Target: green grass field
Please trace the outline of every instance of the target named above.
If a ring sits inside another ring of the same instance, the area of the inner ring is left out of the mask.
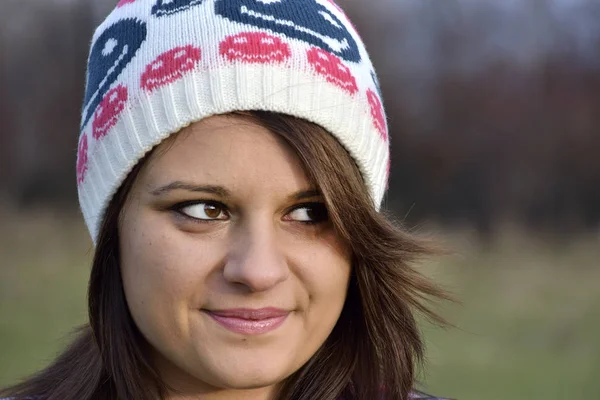
[[[448,236],[445,243],[457,254],[424,265],[423,269],[452,292],[463,304],[444,304],[438,311],[457,327],[445,331],[427,324],[423,327],[428,343],[428,363],[423,377],[424,389],[432,393],[462,400],[600,400],[600,242],[598,238],[578,239],[570,245],[548,244],[520,235],[506,235],[495,244],[483,250],[468,239],[468,234]],[[92,248],[80,218],[39,212],[25,217],[3,215],[3,228],[0,234],[0,368],[0,386],[7,385],[44,366],[65,346],[72,328],[86,320],[85,293]]]

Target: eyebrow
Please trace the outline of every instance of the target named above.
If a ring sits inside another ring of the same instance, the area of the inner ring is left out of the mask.
[[[200,192],[213,194],[223,198],[228,198],[231,194],[225,187],[217,185],[200,185],[179,181],[175,181],[150,191],[151,194],[155,196],[160,196],[176,190],[182,190],[194,192]],[[321,194],[318,190],[312,189],[302,190],[293,194],[288,197],[288,201],[298,201],[321,196]]]
[[[288,199],[294,201],[298,201],[321,196],[321,193],[317,190],[313,189],[309,189],[309,190],[300,191],[288,197]]]
[[[213,194],[224,198],[229,197],[230,194],[228,190],[221,186],[215,185],[198,185],[184,182],[180,181],[175,181],[165,185],[159,187],[149,192],[155,196],[160,196],[176,190],[182,190],[194,192],[201,192]]]

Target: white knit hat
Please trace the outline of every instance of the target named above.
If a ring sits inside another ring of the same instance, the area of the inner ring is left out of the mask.
[[[87,80],[78,150],[77,175],[80,205],[91,236],[96,241],[105,210],[112,197],[136,163],[150,150],[170,135],[208,116],[236,111],[259,110],[278,112],[302,118],[320,125],[336,137],[358,164],[377,209],[386,189],[389,170],[389,153],[387,125],[376,75],[360,37],[341,9],[329,0],[122,0],[95,32],[88,62]]]

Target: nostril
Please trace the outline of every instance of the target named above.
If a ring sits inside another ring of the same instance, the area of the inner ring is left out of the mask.
[[[244,285],[252,291],[263,291],[271,289],[288,278],[289,274],[289,269],[284,258],[279,255],[273,247],[262,246],[259,248],[253,248],[248,251],[240,251],[230,257],[225,264],[223,274],[227,282]]]

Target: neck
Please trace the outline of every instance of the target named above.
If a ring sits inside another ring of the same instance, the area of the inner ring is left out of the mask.
[[[165,398],[168,400],[229,400],[233,399],[240,400],[273,400],[275,397],[275,391],[273,387],[264,388],[241,390],[224,389],[191,393],[171,393]]]

